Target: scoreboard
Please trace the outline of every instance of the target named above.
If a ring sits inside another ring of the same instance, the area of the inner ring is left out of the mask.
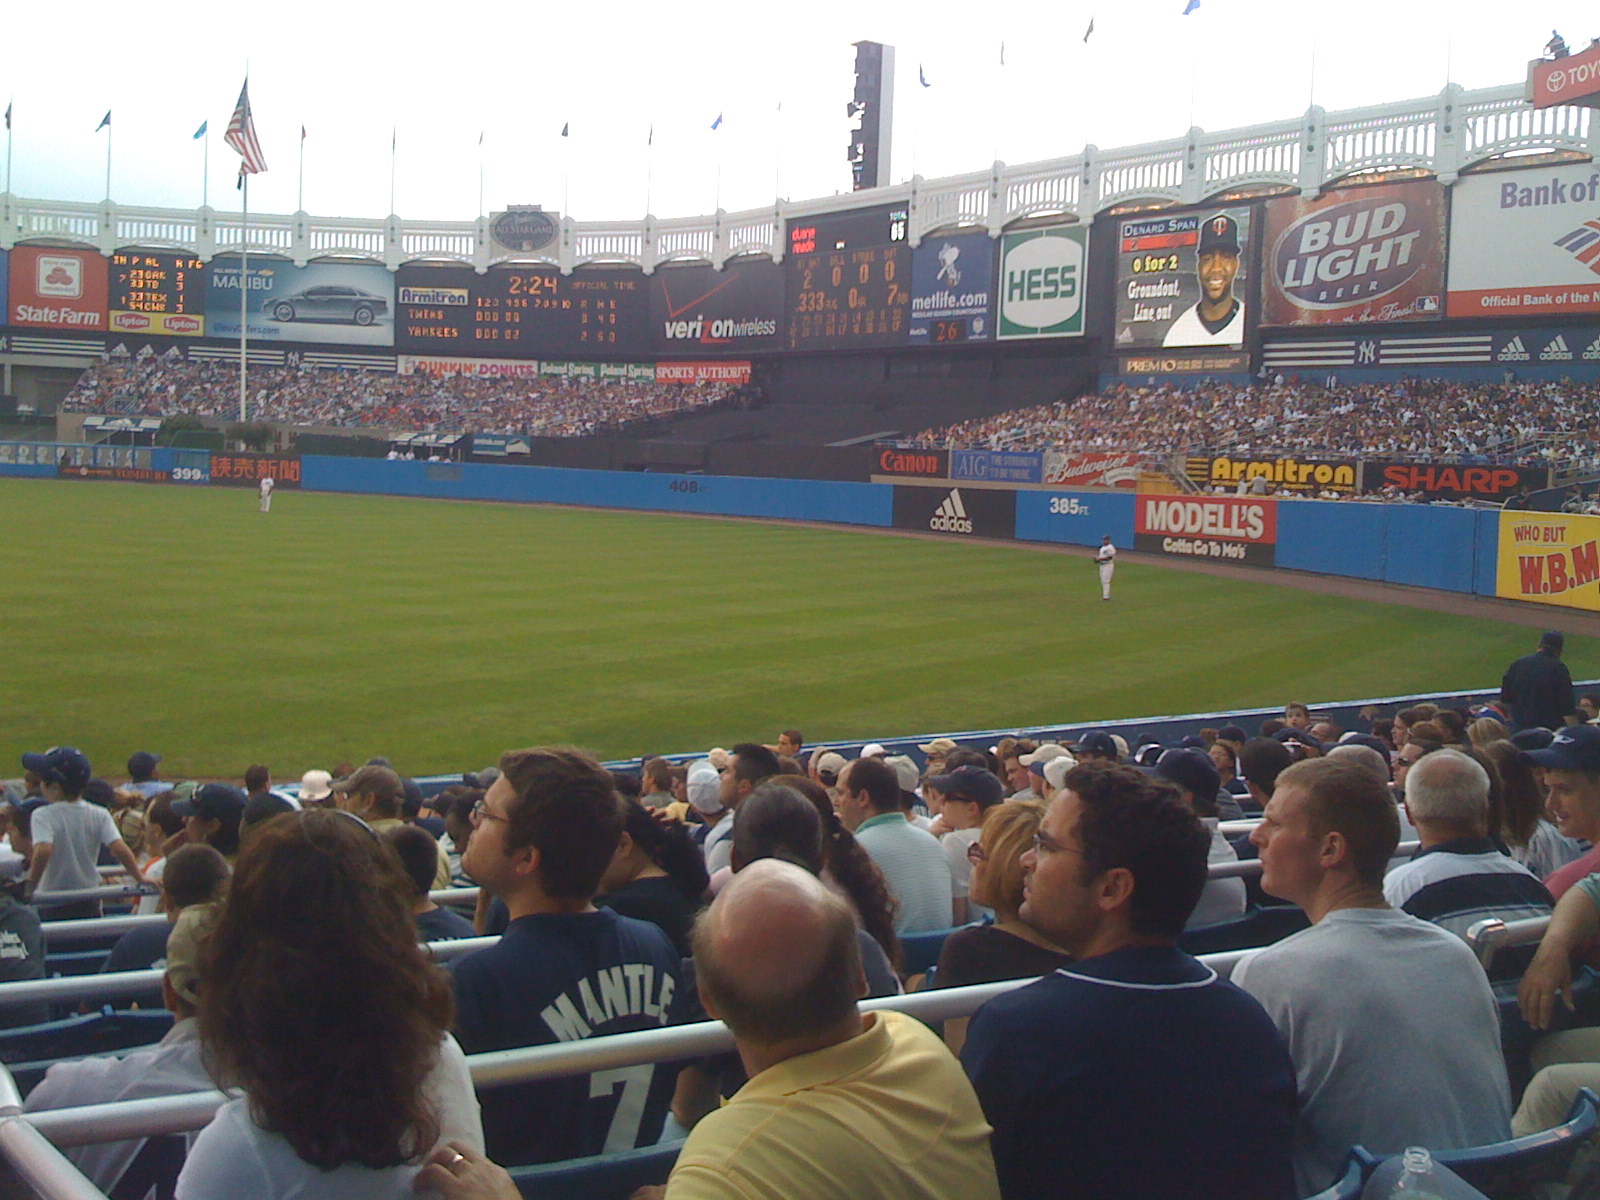
[[[555,268],[534,267],[493,270],[481,276],[468,269],[408,267],[398,273],[396,347],[408,353],[498,357],[568,357],[588,352],[598,356],[639,354],[647,344],[650,305],[643,274],[635,269],[586,268],[565,277]]]
[[[112,255],[109,278],[109,328],[114,333],[142,333],[175,336],[200,336],[205,332],[206,266],[199,258],[169,252],[149,251],[126,251]]]
[[[787,327],[785,345],[791,350],[842,349],[906,345],[909,334],[912,263],[907,237],[909,212],[906,204],[886,205],[792,221],[787,226],[786,289]]]

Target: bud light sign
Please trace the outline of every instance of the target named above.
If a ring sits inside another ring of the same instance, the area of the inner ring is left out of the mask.
[[[1434,180],[1335,190],[1314,199],[1285,196],[1266,205],[1268,258],[1266,274],[1264,324],[1303,325],[1439,319],[1443,314],[1445,225],[1442,190]]]

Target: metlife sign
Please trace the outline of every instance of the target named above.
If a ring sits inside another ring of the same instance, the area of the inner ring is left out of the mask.
[[[1088,228],[1084,225],[1046,227],[1008,234],[1003,237],[999,278],[999,310],[997,336],[1000,340],[1032,338],[1082,336],[1084,329],[1084,305]]]

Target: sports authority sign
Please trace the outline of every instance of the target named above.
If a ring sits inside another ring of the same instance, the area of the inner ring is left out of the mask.
[[[1083,335],[1084,326],[1085,271],[1088,230],[1084,225],[1046,227],[1007,234],[1002,238],[997,337],[1002,340]]]
[[[1433,179],[1387,185],[1333,190],[1313,198],[1285,197],[1267,202],[1265,218],[1266,244],[1262,323],[1270,325],[1310,325],[1439,319],[1443,314],[1445,251],[1445,206],[1443,190]]]
[[[1209,558],[1261,566],[1275,566],[1277,500],[1270,499],[1142,494],[1137,497],[1135,512],[1135,549],[1183,557]]]
[[[1009,490],[976,489],[967,487],[921,486],[894,485],[893,523],[896,528],[929,532],[1011,539],[1016,534],[1016,492]]]
[[[1600,166],[1585,164],[1466,176],[1453,189],[1450,228],[1448,315],[1452,317],[1518,317],[1555,313],[1600,312]]]
[[[1496,593],[1502,597],[1600,612],[1600,517],[1581,515],[1501,512],[1499,526]]]

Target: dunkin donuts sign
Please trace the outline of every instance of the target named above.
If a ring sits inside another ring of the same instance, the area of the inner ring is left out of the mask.
[[[1299,196],[1276,199],[1266,206],[1267,247],[1263,324],[1304,325],[1439,319],[1443,314],[1445,251],[1445,216],[1442,189],[1432,179],[1372,187],[1338,189],[1309,200]]]
[[[1162,495],[1139,495],[1135,512],[1135,550],[1261,566],[1275,566],[1277,500],[1242,497],[1205,497]]]

